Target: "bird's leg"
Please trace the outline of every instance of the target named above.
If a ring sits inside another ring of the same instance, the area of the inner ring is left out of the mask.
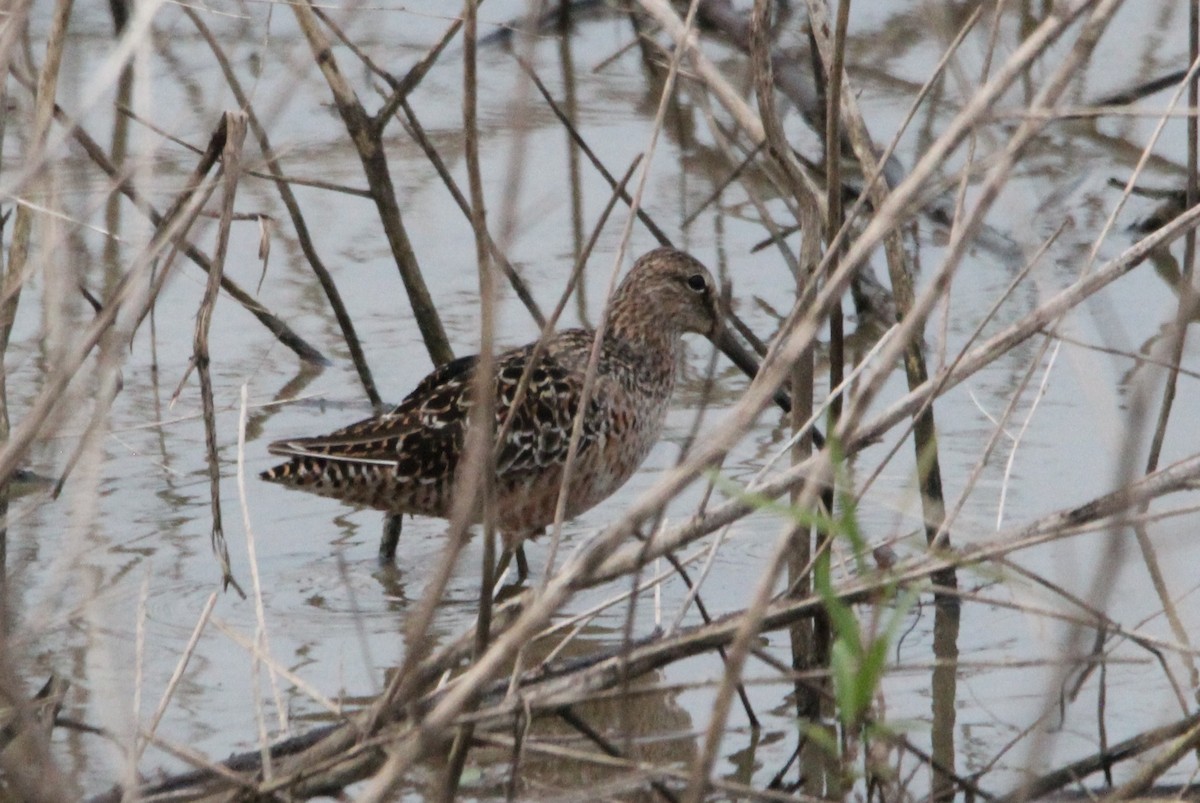
[[[509,566],[514,556],[516,557],[518,579],[515,585],[522,585],[527,580],[529,572],[528,562],[523,549],[523,539],[519,537],[511,537],[507,534],[502,534],[502,539],[504,543],[504,548],[497,563],[494,576],[499,580]]]
[[[498,582],[502,577],[507,569],[513,557],[513,551],[506,546],[501,553],[495,568],[494,576]]]
[[[523,544],[519,544],[515,549],[515,554],[517,562],[518,580],[518,584],[523,584],[528,577],[529,571],[528,561],[523,548]]]
[[[390,563],[394,559],[401,532],[403,514],[395,513],[385,515],[384,526],[379,548],[379,559],[381,563]]]

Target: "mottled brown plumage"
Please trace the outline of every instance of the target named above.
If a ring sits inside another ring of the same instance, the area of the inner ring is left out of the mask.
[[[688,331],[713,337],[720,327],[716,288],[710,273],[694,258],[667,247],[642,255],[621,284],[612,301],[593,394],[583,418],[583,432],[565,509],[568,518],[582,513],[612,494],[631,476],[660,437],[682,350],[682,335]],[[450,361],[429,375],[390,413],[362,421],[326,435],[275,442],[268,449],[290,460],[263,473],[262,479],[386,511],[442,517],[450,516],[455,477],[467,430],[477,356]],[[594,331],[573,328],[551,336],[531,370],[527,391],[514,409],[518,385],[535,352],[534,343],[499,354],[496,366],[496,431],[506,433],[498,446],[496,472],[497,526],[510,549],[553,522],[574,417],[578,411]]]

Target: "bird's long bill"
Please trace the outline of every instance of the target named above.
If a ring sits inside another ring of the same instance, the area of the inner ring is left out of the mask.
[[[724,324],[710,338],[716,347],[724,354],[751,379],[756,377],[760,368],[760,364],[758,358],[743,346],[730,325]],[[774,398],[776,404],[787,413],[791,411],[791,403],[788,394],[782,388],[776,391]]]

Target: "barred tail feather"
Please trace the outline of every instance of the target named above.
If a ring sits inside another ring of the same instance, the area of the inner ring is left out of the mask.
[[[262,472],[260,476],[263,480],[293,486],[303,486],[316,483],[326,477],[328,470],[327,461],[311,458],[296,458],[285,463],[280,464]]]

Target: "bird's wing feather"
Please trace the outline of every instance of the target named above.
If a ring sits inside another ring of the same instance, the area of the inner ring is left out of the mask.
[[[391,413],[357,422],[326,435],[275,442],[268,447],[271,453],[288,457],[312,457],[343,462],[396,465],[399,474],[420,477],[442,476],[454,471],[465,440],[478,357],[473,356],[451,361],[429,374]],[[578,373],[563,365],[551,349],[540,357],[531,370],[527,388],[517,407],[513,408],[521,378],[533,353],[532,345],[498,355],[496,370],[496,432],[500,432],[510,414],[513,419],[497,452],[497,470],[507,476],[541,469],[566,459],[572,422],[582,394],[582,380]],[[604,428],[604,416],[598,414],[586,416],[583,447]],[[590,412],[599,413],[600,399],[593,399]]]

